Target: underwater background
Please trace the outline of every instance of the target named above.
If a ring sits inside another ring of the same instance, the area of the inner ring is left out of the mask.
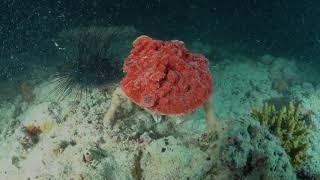
[[[320,179],[320,23],[320,2],[315,0],[304,1],[274,0],[265,1],[247,0],[238,1],[194,0],[134,0],[54,1],[2,0],[0,6],[0,180],[37,179],[101,179],[116,180],[129,179],[164,180],[254,179]],[[213,95],[209,98],[216,117],[217,128],[208,132],[207,109],[199,107],[192,113],[177,116],[157,114],[130,101],[128,97],[117,91],[120,83],[126,74],[122,69],[133,45],[133,41],[143,34],[162,41],[181,40],[191,52],[204,55],[209,61],[209,69],[213,78]]]

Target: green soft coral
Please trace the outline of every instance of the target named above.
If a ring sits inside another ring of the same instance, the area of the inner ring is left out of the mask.
[[[305,122],[310,119],[310,115],[304,115],[302,112],[302,107],[300,103],[296,104],[296,105],[291,101],[288,106],[284,106],[278,109],[274,105],[270,105],[266,102],[261,110],[253,110],[252,114],[254,118],[260,121],[260,123],[267,127],[273,134],[279,138],[283,147],[290,157],[293,165],[297,168],[301,167],[299,166],[309,157],[306,153],[309,145],[308,142],[308,137],[310,133],[310,126]]]

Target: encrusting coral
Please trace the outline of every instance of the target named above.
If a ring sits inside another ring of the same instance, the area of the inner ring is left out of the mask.
[[[310,132],[311,127],[307,124],[307,120],[310,120],[310,117],[307,113],[306,115],[302,113],[302,107],[300,103],[296,104],[296,105],[291,101],[288,106],[284,106],[278,109],[273,105],[265,103],[261,110],[253,110],[252,116],[259,120],[261,124],[267,127],[274,135],[278,137],[281,143],[285,150],[291,158],[291,163],[298,169],[302,163],[309,157],[306,153],[309,145],[308,142],[308,136]]]

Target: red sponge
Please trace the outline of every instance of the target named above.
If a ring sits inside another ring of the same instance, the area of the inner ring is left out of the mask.
[[[208,67],[208,61],[203,55],[193,54],[186,49],[182,41],[165,41],[155,40],[147,36],[139,36],[133,43],[133,48],[129,56],[126,58],[124,66],[124,72],[127,74],[121,82],[121,86],[126,95],[135,103],[157,113],[164,114],[181,114],[191,112],[206,102],[213,91],[213,80]]]

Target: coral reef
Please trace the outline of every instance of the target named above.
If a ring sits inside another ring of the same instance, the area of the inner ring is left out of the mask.
[[[269,105],[266,102],[261,110],[253,110],[252,114],[260,123],[268,128],[274,135],[278,137],[282,145],[290,157],[292,164],[298,169],[302,163],[307,160],[308,157],[306,153],[309,145],[308,140],[308,136],[311,128],[308,124],[311,120],[308,114],[302,114],[302,108],[300,102],[296,105],[291,101],[287,107],[285,106],[280,109],[276,109],[274,105]]]

